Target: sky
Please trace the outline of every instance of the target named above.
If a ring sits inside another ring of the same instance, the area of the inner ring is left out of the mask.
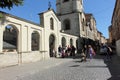
[[[96,21],[96,26],[99,32],[100,31],[102,34],[103,32],[103,36],[107,38],[109,37],[108,34],[108,28],[111,24],[111,21],[114,8],[115,4],[115,0],[83,0],[83,5],[85,14],[86,13],[92,13]],[[51,2],[52,7],[56,12],[56,0],[28,0],[24,0],[24,2],[23,6],[19,6],[17,7],[15,6],[10,10],[6,8],[7,9],[1,9],[0,7],[0,11],[3,11],[10,14],[17,16],[22,18],[33,22],[36,23],[40,24],[40,22],[38,14],[47,10],[48,9],[48,5],[49,1]]]

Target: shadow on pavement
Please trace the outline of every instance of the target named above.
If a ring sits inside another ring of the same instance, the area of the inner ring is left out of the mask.
[[[91,68],[106,68],[108,66],[86,66],[84,67]]]
[[[107,66],[108,67],[111,74],[111,78],[107,79],[110,80],[120,80],[120,57],[116,56],[118,55],[114,55],[113,54],[112,59],[111,61],[104,61]]]
[[[71,67],[79,67],[81,65],[71,65],[73,66],[68,66]]]
[[[105,64],[107,65],[105,66],[86,66],[84,67],[94,68],[98,68],[96,67],[101,68],[108,68],[110,72],[111,76],[108,80],[120,80],[120,56],[119,58],[116,54],[111,56],[113,58],[111,60],[107,61],[105,59],[105,55],[96,55],[94,58],[94,59],[99,60],[99,59],[103,59]],[[74,56],[76,57],[72,57],[70,58],[76,59],[80,59],[80,56]],[[80,65],[72,65],[74,66],[69,66],[72,67],[77,67]],[[74,62],[78,63],[81,61],[76,61]]]
[[[94,58],[97,59],[103,59],[105,64],[108,65],[106,67],[109,69],[111,76],[108,80],[120,80],[120,57],[115,54],[113,55],[111,55],[111,60],[107,60],[109,61],[105,60],[105,55],[98,55]],[[101,67],[105,67],[103,66],[101,66]],[[100,66],[99,66],[99,67],[100,67]]]

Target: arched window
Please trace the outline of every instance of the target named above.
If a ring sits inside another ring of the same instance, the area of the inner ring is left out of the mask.
[[[18,45],[17,47],[18,41],[18,31],[16,27],[12,25],[9,25],[5,27],[3,34],[3,52],[6,52],[17,51]]]
[[[70,20],[66,19],[65,21],[64,19],[63,25],[63,29],[66,30],[70,30]]]
[[[36,51],[39,50],[39,33],[36,31],[35,30],[32,34],[32,38],[31,36],[32,40],[32,42],[31,47],[32,51]]]
[[[53,18],[50,18],[50,29],[54,30],[54,22]]]

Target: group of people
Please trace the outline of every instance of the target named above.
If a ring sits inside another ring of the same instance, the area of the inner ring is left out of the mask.
[[[81,58],[82,56],[81,61],[81,62],[85,61],[87,61],[86,58],[87,60],[87,56],[90,60],[96,55],[96,52],[92,46],[90,45],[84,45],[83,50],[82,48]],[[105,57],[105,60],[111,60],[111,56],[112,50],[109,46],[105,44],[101,44],[101,47],[103,47],[105,51],[104,53]]]
[[[81,58],[82,56],[81,61],[81,62],[86,61],[87,61],[86,59],[89,55],[90,61],[96,54],[96,53],[91,45],[86,46],[88,45],[84,45],[83,50],[82,48]]]
[[[71,56],[75,56],[75,52],[76,48],[72,45],[72,46],[67,45],[69,46],[62,47],[61,44],[58,48],[58,50],[60,57],[65,58],[63,57]]]

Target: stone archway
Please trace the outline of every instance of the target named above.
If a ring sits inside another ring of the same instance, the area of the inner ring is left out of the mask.
[[[39,45],[39,39],[40,37],[38,32],[37,31],[33,31],[31,39],[32,40],[31,43],[31,50],[34,51],[39,51],[40,47],[39,49],[40,46]]]
[[[62,37],[62,42],[61,40],[62,44],[62,48],[65,48],[66,46],[66,41],[65,37]]]
[[[52,33],[49,37],[49,51],[50,57],[55,57],[55,37]]]
[[[71,37],[70,42],[70,46],[74,45],[73,44],[73,39]]]
[[[6,25],[8,26],[5,26],[3,33],[3,52],[16,52],[18,49],[18,30],[15,26],[11,25]]]

